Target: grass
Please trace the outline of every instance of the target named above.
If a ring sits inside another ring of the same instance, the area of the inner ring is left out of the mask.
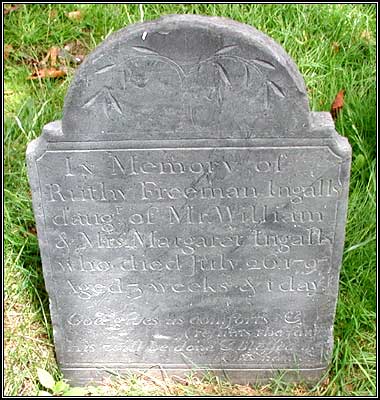
[[[33,60],[42,60],[52,46],[64,47],[69,42],[78,41],[78,54],[85,55],[111,33],[129,24],[171,13],[201,14],[228,17],[254,26],[278,41],[293,58],[301,71],[308,89],[311,109],[328,111],[337,92],[344,87],[346,92],[344,109],[336,124],[337,130],[349,139],[353,152],[353,159],[345,249],[340,279],[340,289],[334,330],[335,342],[331,367],[323,383],[312,388],[284,384],[280,378],[261,388],[232,385],[209,376],[201,380],[191,376],[184,381],[167,381],[163,384],[141,376],[119,379],[92,390],[92,394],[115,395],[179,394],[188,395],[263,395],[278,394],[301,395],[374,396],[376,391],[376,159],[376,6],[372,4],[311,4],[307,5],[285,4],[270,5],[244,4],[148,4],[141,6],[132,4],[26,4],[4,16],[4,43],[9,53],[5,61],[4,78],[5,119],[4,124],[4,326],[5,359],[4,394],[9,395],[35,395],[41,387],[36,376],[36,367],[47,369],[58,380],[61,376],[55,361],[47,297],[44,286],[25,163],[25,152],[27,143],[40,135],[43,125],[62,116],[63,100],[73,73],[70,69],[67,78],[32,80],[27,79],[35,70]],[[70,20],[66,13],[80,9],[83,15],[82,20]]]

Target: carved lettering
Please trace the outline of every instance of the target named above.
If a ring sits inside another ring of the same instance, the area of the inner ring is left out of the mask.
[[[188,163],[170,160],[157,162],[148,162],[139,160],[136,156],[132,156],[127,160],[122,162],[119,157],[114,154],[109,153],[111,160],[112,175],[122,174],[123,175],[176,175],[187,174],[187,173],[203,175],[216,173],[222,170],[226,173],[232,173],[232,163],[227,161],[214,161],[194,162]]]
[[[63,157],[66,180],[51,180],[45,187],[44,198],[49,207],[48,218],[53,228],[57,255],[53,264],[53,272],[63,280],[62,290],[84,307],[75,309],[67,316],[65,324],[70,331],[92,329],[115,335],[115,341],[100,344],[102,351],[115,357],[126,352],[131,357],[176,354],[191,358],[202,357],[206,351],[219,352],[221,363],[269,363],[294,357],[309,360],[317,357],[311,346],[297,347],[297,341],[313,340],[325,329],[301,310],[285,308],[285,298],[300,299],[304,302],[326,292],[331,286],[332,253],[335,217],[334,202],[340,196],[341,185],[335,178],[321,177],[309,185],[282,182],[294,160],[289,150],[267,158],[262,154],[247,159],[223,158],[204,161],[171,156],[147,159],[140,153],[108,152],[103,172],[94,158],[84,162],[73,155]],[[185,297],[195,299],[201,295],[205,302],[222,297],[229,312],[212,314],[194,309],[183,314],[165,315],[154,310],[164,301],[179,302]],[[96,352],[96,343],[68,345],[69,351],[83,356]],[[279,310],[262,309],[262,298],[272,296],[284,298]],[[136,328],[152,332],[149,340],[129,339]],[[238,298],[242,306],[249,306],[250,312],[236,312],[233,298]],[[114,303],[123,304],[123,311],[111,308]],[[82,178],[77,186],[71,185],[70,179]],[[113,178],[105,180],[105,172]],[[96,202],[96,208],[87,207]]]

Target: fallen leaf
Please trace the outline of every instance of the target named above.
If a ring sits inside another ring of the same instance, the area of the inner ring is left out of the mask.
[[[69,19],[74,20],[81,20],[83,17],[83,13],[81,11],[77,10],[78,11],[74,11],[66,13],[66,15]]]
[[[6,15],[13,11],[14,11],[20,8],[21,6],[21,4],[7,4],[6,6],[5,4],[3,11],[3,15]],[[7,6],[9,7],[6,7]]]
[[[50,373],[43,369],[39,368],[37,368],[37,375],[42,386],[43,386],[48,389],[52,389],[53,388],[55,383],[54,379]]]
[[[6,60],[9,56],[9,55],[13,50],[13,46],[11,45],[6,44],[4,47],[4,60]]]
[[[349,384],[345,385],[346,387],[347,392],[348,392],[352,393],[354,389],[354,388],[353,384]]]
[[[53,10],[50,10],[49,14],[49,18],[54,19],[57,17],[58,13],[56,9],[51,9]]]
[[[293,389],[292,392],[294,396],[305,396],[307,394],[307,390],[306,392],[305,389],[296,387],[296,388]]]
[[[81,41],[77,39],[78,40],[67,43],[64,47],[65,48],[60,49],[59,56],[62,59],[67,63],[71,62],[75,64],[79,64],[82,62],[89,50]]]
[[[35,73],[28,78],[29,79],[35,79],[54,78],[58,78],[63,77],[67,75],[67,73],[64,69],[50,68],[43,68],[41,69],[37,69]]]
[[[71,54],[65,49],[60,49],[58,56],[60,60],[67,64],[71,62],[75,64],[80,64],[83,60],[85,56],[83,55],[75,55]]]
[[[343,89],[339,91],[335,98],[335,99],[332,104],[330,112],[331,112],[332,118],[333,118],[335,122],[344,105],[344,96],[345,90]]]
[[[334,53],[338,53],[340,49],[340,46],[338,42],[333,42],[331,46],[332,50]]]
[[[52,47],[44,58],[39,64],[41,65],[39,66],[45,66],[49,64],[49,58],[50,60],[50,65],[54,67],[55,66],[57,65],[57,59],[60,49],[57,47]]]
[[[36,227],[35,226],[31,226],[28,228],[28,232],[33,235],[37,235]]]
[[[329,385],[330,381],[330,378],[327,376],[323,381],[321,384],[322,386],[326,386]]]
[[[50,53],[51,65],[53,66],[57,65],[57,59],[59,52],[60,49],[57,47],[52,47],[49,52]]]

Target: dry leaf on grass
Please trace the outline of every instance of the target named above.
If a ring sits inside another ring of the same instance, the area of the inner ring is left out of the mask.
[[[11,45],[6,44],[4,47],[4,54],[3,52],[4,60],[6,60],[9,56],[9,55],[13,50],[13,46]]]
[[[67,71],[65,69],[49,68],[43,68],[41,69],[37,69],[36,72],[31,75],[28,79],[38,79],[55,78],[59,78],[63,77],[67,75]]]
[[[80,64],[83,60],[85,56],[83,55],[75,55],[71,54],[64,48],[59,50],[59,59],[65,63],[66,64],[70,63],[71,62],[75,64]]]
[[[334,53],[338,53],[340,49],[340,46],[338,42],[333,42],[331,46],[332,50]]]
[[[60,49],[57,47],[52,47],[49,52],[50,53],[51,65],[53,66],[57,65],[57,59],[59,52]]]
[[[37,235],[36,227],[34,226],[30,226],[28,229],[28,233],[30,233],[32,235]]]
[[[89,52],[89,48],[82,42],[78,39],[74,40],[65,44],[64,49],[68,51],[72,54],[86,54]]]
[[[49,18],[54,19],[57,17],[58,13],[59,12],[55,9],[53,9],[49,11]]]
[[[21,4],[5,4],[3,10],[3,15],[6,15],[13,11],[14,11],[20,8],[21,6]]]
[[[78,11],[74,11],[66,13],[66,15],[69,19],[74,20],[79,20],[83,19],[83,13],[81,11],[77,10]]]
[[[36,79],[57,78],[61,78],[67,75],[68,70],[72,70],[69,65],[71,61],[75,64],[79,64],[83,60],[84,56],[79,55],[73,56],[67,52],[64,48],[60,48],[56,46],[52,46],[54,47],[50,48],[43,60],[34,64],[34,71],[32,75],[27,78],[30,79]]]
[[[40,64],[43,66],[47,65],[50,58],[50,65],[53,66],[53,67],[57,65],[57,59],[60,49],[57,47],[52,47],[48,52],[46,56],[41,62]]]
[[[345,90],[343,89],[341,90],[340,90],[336,96],[334,101],[332,104],[330,112],[331,112],[332,118],[333,118],[335,122],[344,105],[344,96]]]
[[[70,42],[66,43],[64,47],[60,49],[59,56],[62,59],[67,63],[71,62],[75,64],[79,64],[84,60],[85,56],[89,51],[89,50],[81,41],[77,39],[77,40]]]
[[[354,388],[353,384],[347,384],[345,385],[347,392],[352,393],[354,389]]]

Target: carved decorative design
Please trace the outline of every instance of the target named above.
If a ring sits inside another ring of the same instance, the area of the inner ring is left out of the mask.
[[[100,108],[108,119],[117,118],[127,118],[131,111],[130,106],[125,104],[123,93],[128,90],[128,84],[140,91],[149,89],[149,81],[154,80],[161,80],[163,88],[175,91],[179,97],[179,101],[183,106],[185,117],[195,127],[201,127],[206,124],[219,123],[218,118],[223,112],[223,108],[227,97],[241,93],[250,98],[254,98],[260,95],[263,97],[263,112],[268,111],[271,101],[271,96],[275,96],[280,100],[286,97],[286,90],[267,76],[277,69],[272,63],[261,59],[252,59],[248,60],[238,55],[230,53],[239,49],[239,45],[228,45],[217,50],[212,56],[186,68],[173,60],[148,47],[134,46],[132,48],[136,55],[132,55],[124,61],[124,65],[107,64],[96,70],[96,75],[109,73],[119,75],[121,84],[117,88],[115,84],[106,86],[97,92],[83,103],[81,107],[98,114]],[[175,79],[169,73],[167,68],[173,71],[179,79]],[[157,97],[164,93],[156,93]]]

